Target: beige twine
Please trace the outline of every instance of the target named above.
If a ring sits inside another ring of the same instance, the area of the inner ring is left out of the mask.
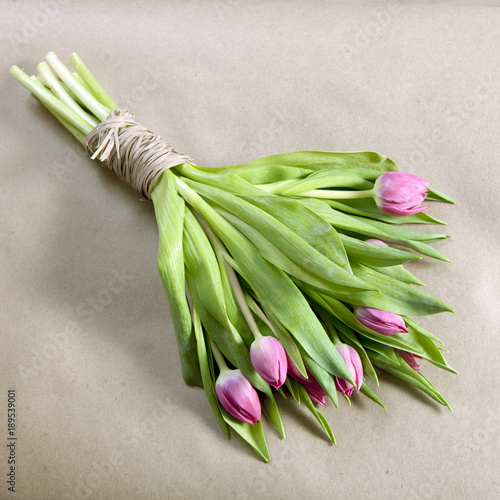
[[[192,163],[191,159],[186,155],[178,153],[158,136],[154,135],[151,131],[139,124],[127,110],[113,110],[110,115],[87,135],[83,144],[86,151],[90,153],[92,159],[98,158],[101,162],[126,182],[143,194],[147,199],[151,200],[151,192],[162,173],[166,170],[183,163]]]

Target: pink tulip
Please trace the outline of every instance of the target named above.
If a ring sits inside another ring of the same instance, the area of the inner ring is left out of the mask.
[[[353,348],[345,344],[336,344],[335,346],[337,350],[342,357],[354,379],[356,384],[356,392],[358,392],[363,382],[363,370],[361,360],[357,351]],[[338,391],[347,396],[351,397],[355,387],[350,383],[343,379],[335,377],[335,384]]]
[[[216,382],[215,387],[217,396],[221,404],[231,415],[240,420],[249,423],[253,426],[254,422],[259,422],[261,417],[261,407],[259,398],[255,389],[244,376],[239,369],[231,370],[228,369],[221,372]]]
[[[387,172],[378,177],[374,185],[374,200],[381,211],[389,215],[404,216],[415,214],[421,212],[429,206],[420,207],[420,205],[425,199],[428,193],[426,186],[431,184],[424,179],[417,176],[400,172]]]
[[[304,377],[295,364],[288,355],[289,354],[286,354],[287,362],[288,374],[293,378],[301,382],[307,382],[308,378]]]
[[[395,351],[411,368],[417,372],[420,372],[420,365],[417,363],[416,358],[422,359],[420,356],[404,351],[397,349],[395,349]]]
[[[387,245],[384,241],[376,239],[367,239],[366,242],[377,245],[384,246],[388,247],[390,245]]]
[[[359,321],[364,325],[374,331],[384,335],[393,335],[402,332],[407,333],[408,329],[402,317],[396,314],[389,312],[369,307],[359,306],[354,309],[354,314]]]
[[[326,400],[327,394],[314,377],[310,375],[307,381],[302,383],[312,401],[326,407]]]
[[[300,382],[304,387],[312,401],[326,407],[326,400],[327,394],[314,377],[307,371],[308,378],[305,378],[300,372],[293,361],[287,355],[288,367],[288,374],[293,378]]]
[[[277,389],[284,383],[287,375],[287,369],[288,365],[286,352],[281,344],[276,338],[269,336],[262,336],[255,340],[250,347],[250,356],[252,364],[256,370],[266,382]]]

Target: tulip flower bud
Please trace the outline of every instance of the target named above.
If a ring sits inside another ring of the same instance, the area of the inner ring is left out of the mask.
[[[369,243],[377,245],[384,246],[388,247],[389,245],[384,242],[384,241],[376,239],[367,239],[366,242]]]
[[[369,307],[359,306],[354,309],[354,314],[359,321],[364,325],[374,331],[384,335],[393,335],[402,332],[407,333],[408,329],[402,317],[396,314],[389,312]]]
[[[418,206],[424,201],[428,193],[426,188],[430,183],[424,179],[417,176],[400,172],[387,172],[378,177],[374,185],[374,200],[381,211],[389,215],[402,216],[412,215],[420,212],[429,207],[427,206],[422,207]]]
[[[336,344],[335,346],[337,350],[342,357],[354,379],[356,384],[356,392],[359,392],[360,388],[363,383],[363,370],[361,360],[359,355],[355,349],[345,344]],[[347,396],[351,397],[355,387],[350,383],[343,379],[335,377],[335,384],[338,391]]]
[[[420,365],[417,363],[416,358],[422,359],[422,357],[413,354],[406,351],[398,350],[400,349],[395,349],[395,351],[411,368],[417,372],[420,372]]]
[[[314,377],[313,378],[309,373],[309,377],[306,382],[302,382],[303,385],[312,401],[326,407],[326,400],[327,394]]]
[[[287,361],[288,375],[289,375],[296,380],[300,382],[307,382],[308,378],[304,377],[295,364],[288,355],[286,355]]]
[[[308,378],[305,378],[300,372],[293,361],[287,355],[288,367],[288,374],[293,378],[301,383],[305,389],[312,401],[326,407],[326,400],[327,394],[314,377],[307,371]]]
[[[276,338],[269,336],[262,336],[255,340],[250,347],[250,356],[252,364],[256,370],[266,382],[277,389],[284,383],[287,375],[287,355],[282,345]]]
[[[215,385],[216,394],[221,404],[231,415],[240,420],[249,423],[253,426],[254,422],[259,422],[261,417],[261,407],[259,398],[255,389],[244,376],[239,369],[232,370],[226,369],[220,373]]]

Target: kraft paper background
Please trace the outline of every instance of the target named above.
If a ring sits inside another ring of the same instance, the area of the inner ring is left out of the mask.
[[[0,371],[0,498],[37,499],[333,499],[453,499],[498,498],[500,438],[499,395],[499,165],[500,13],[497,2],[423,2],[245,1],[241,0],[121,2],[46,0],[29,2],[2,2],[0,9],[0,221],[1,358]],[[380,388],[372,387],[386,404],[385,411],[361,395],[335,409],[331,403],[324,412],[339,442],[331,447],[307,410],[286,399],[281,406],[287,437],[283,442],[267,423],[264,427],[273,462],[264,465],[236,435],[227,442],[201,389],[186,386],[181,377],[176,344],[165,297],[156,269],[157,233],[152,204],[86,157],[74,139],[7,72],[16,63],[32,75],[48,51],[54,51],[66,62],[72,50],[78,53],[117,102],[199,164],[211,166],[241,163],[264,155],[299,150],[373,150],[393,158],[401,170],[420,175],[457,200],[456,206],[433,203],[429,213],[449,223],[429,230],[449,233],[453,238],[434,245],[454,262],[450,264],[427,259],[408,267],[436,294],[457,311],[421,319],[423,325],[445,341],[448,362],[460,372],[457,377],[423,362],[423,371],[451,403],[454,414],[389,376],[381,376]],[[7,390],[17,391],[17,493],[7,492]]]

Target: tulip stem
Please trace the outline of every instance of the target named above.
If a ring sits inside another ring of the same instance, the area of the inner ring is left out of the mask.
[[[325,315],[318,313],[331,339],[334,345],[342,343],[337,333],[337,331],[333,325],[329,322]]]
[[[214,249],[218,261],[223,260],[225,265],[230,284],[237,302],[248,325],[253,334],[255,339],[259,339],[262,335],[257,325],[251,310],[248,305],[245,296],[233,267],[235,263],[226,250],[222,242],[202,217],[196,212],[194,212],[195,215],[210,241]]]
[[[244,293],[234,270],[226,261],[226,267],[231,286],[236,299],[244,317],[249,327],[253,334],[255,339],[262,337],[262,335],[259,329],[251,310],[248,305],[245,298]]]
[[[215,343],[212,339],[209,339],[212,352],[221,373],[229,369],[222,354],[219,349]]]
[[[366,198],[370,198],[374,196],[374,189],[366,190],[350,190],[335,190],[317,189],[301,193],[296,194],[296,196],[329,199],[351,199]]]

